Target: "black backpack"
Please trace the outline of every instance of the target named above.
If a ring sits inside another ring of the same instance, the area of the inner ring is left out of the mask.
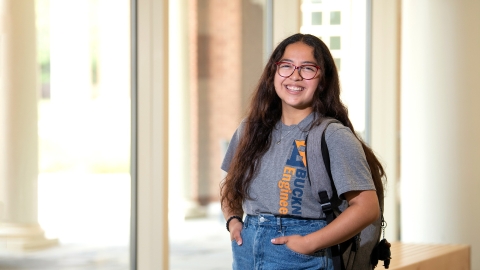
[[[386,223],[383,217],[383,210],[381,207],[381,226],[383,237],[374,247],[370,256],[370,261],[374,268],[377,266],[379,260],[383,260],[385,268],[388,270],[391,258],[390,243],[385,238],[385,233]],[[346,252],[355,253],[360,244],[360,233],[350,239],[340,244],[331,247],[333,262],[335,270],[346,270],[346,264],[344,261],[343,256]],[[318,193],[323,212],[326,216],[327,225],[328,224],[333,221],[337,216],[334,210],[331,202],[326,191],[324,190]],[[323,160],[333,189],[335,188],[331,171],[329,153],[325,138],[325,132],[329,123],[328,123],[322,133],[321,142],[321,151]],[[353,267],[355,256],[348,256],[350,261],[347,264]]]

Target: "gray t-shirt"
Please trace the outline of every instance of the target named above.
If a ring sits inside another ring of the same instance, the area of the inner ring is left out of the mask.
[[[251,184],[249,191],[250,199],[244,200],[243,209],[246,214],[255,215],[262,213],[268,213],[276,215],[292,215],[307,218],[324,218],[318,196],[319,183],[311,183],[308,174],[306,154],[306,139],[314,118],[313,112],[297,125],[286,126],[279,120],[272,134],[272,141],[270,147],[261,159],[258,171]],[[338,123],[331,123],[326,130],[326,140],[330,154],[332,172],[337,192],[339,196],[349,191],[360,190],[375,190],[369,167],[363,150],[359,141],[348,128]],[[236,131],[231,140],[221,168],[228,173],[228,169],[239,142],[244,124],[243,122]],[[323,184],[330,186],[330,181],[326,173],[322,178]],[[308,138],[307,142],[320,140],[312,140]],[[311,162],[311,156],[307,159]]]

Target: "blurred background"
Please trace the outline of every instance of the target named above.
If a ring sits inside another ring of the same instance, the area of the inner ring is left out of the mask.
[[[356,130],[373,149],[384,165],[388,176],[385,211],[388,241],[470,244],[472,248],[472,269],[480,269],[480,237],[474,229],[480,225],[477,192],[480,184],[480,119],[480,76],[480,0],[417,1],[409,0],[169,0],[0,0],[0,269],[201,269],[230,269],[230,243],[219,206],[219,184],[225,175],[219,168],[230,138],[243,117],[251,94],[274,47],[287,36],[299,32],[317,35],[329,46],[340,74],[343,100]]]

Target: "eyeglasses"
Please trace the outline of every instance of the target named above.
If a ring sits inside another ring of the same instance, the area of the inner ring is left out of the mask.
[[[288,62],[278,62],[276,63],[277,67],[277,70],[278,74],[282,77],[288,78],[289,77],[293,74],[296,69],[298,69],[300,77],[305,80],[310,80],[314,78],[318,72],[320,68],[319,66],[308,64],[309,65],[304,65],[296,66]]]

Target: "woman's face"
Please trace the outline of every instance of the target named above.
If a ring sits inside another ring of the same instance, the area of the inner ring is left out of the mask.
[[[294,70],[292,75],[286,78],[279,75],[279,70],[281,67],[277,66],[277,71],[275,75],[274,82],[275,89],[277,94],[282,101],[282,111],[284,112],[292,110],[302,110],[309,114],[312,110],[312,102],[314,94],[320,81],[321,71],[319,70],[313,78],[314,79],[306,80],[301,77],[298,68]],[[308,65],[314,65],[319,66],[313,55],[313,48],[301,42],[296,42],[287,46],[283,55],[279,62],[289,63],[295,66]],[[303,71],[304,76],[305,78],[308,71]]]

